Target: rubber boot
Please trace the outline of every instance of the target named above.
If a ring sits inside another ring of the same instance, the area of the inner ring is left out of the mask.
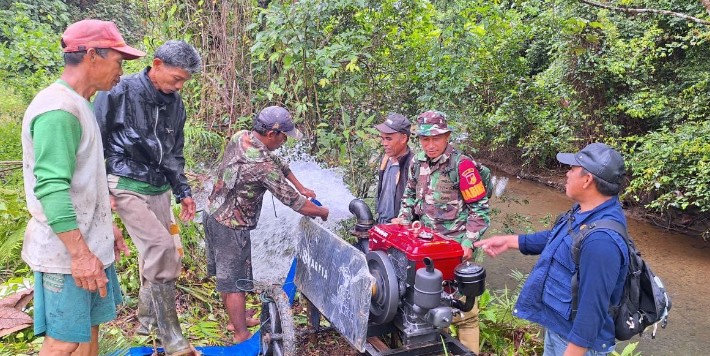
[[[176,309],[176,288],[175,281],[164,283],[149,283],[158,329],[158,336],[167,355],[175,356],[180,355],[190,355],[194,354],[194,350],[188,342],[183,337]]]
[[[148,336],[153,331],[157,329],[157,324],[154,311],[153,302],[151,297],[150,282],[144,281],[143,285],[139,288],[138,304],[137,317],[139,325],[136,331],[138,335]]]

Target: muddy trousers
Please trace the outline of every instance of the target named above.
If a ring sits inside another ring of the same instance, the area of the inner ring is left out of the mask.
[[[170,230],[171,226],[176,223],[170,206],[171,192],[167,191],[159,195],[145,195],[131,191],[113,188],[109,190],[115,201],[116,210],[138,250],[139,264],[141,268],[141,278],[153,283],[164,283],[177,280],[182,267],[181,257]]]
[[[457,314],[454,318],[452,323],[457,329],[457,336],[460,342],[470,350],[476,354],[479,354],[480,350],[480,333],[478,316],[479,312],[478,305],[478,301],[477,299],[471,311],[463,313],[463,317],[461,314]]]
[[[141,285],[139,293],[138,318],[140,325],[136,333],[149,334],[150,330],[157,327],[157,334],[168,354],[177,354],[189,348],[189,344],[184,340],[175,308],[175,282],[181,270],[181,255],[171,232],[171,225],[174,231],[175,220],[170,205],[171,193],[168,191],[158,195],[147,195],[115,188],[116,184],[110,177],[109,182],[110,191],[115,200],[116,210],[138,250]]]

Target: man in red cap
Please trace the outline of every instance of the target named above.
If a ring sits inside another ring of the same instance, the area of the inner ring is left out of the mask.
[[[23,246],[22,257],[35,273],[34,316],[34,333],[46,336],[39,355],[69,355],[73,352],[83,355],[98,355],[98,325],[116,318],[116,306],[122,300],[114,263],[119,251],[128,252],[120,233],[114,234],[101,138],[90,100],[97,91],[110,89],[119,82],[122,71],[122,61],[141,57],[146,54],[127,45],[113,22],[94,20],[83,20],[69,26],[61,37],[65,67],[60,79],[38,93],[25,112],[22,129],[23,169],[27,206],[31,216],[26,229]]]

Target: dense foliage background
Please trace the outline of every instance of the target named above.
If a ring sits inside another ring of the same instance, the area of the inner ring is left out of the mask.
[[[356,195],[364,196],[372,182],[370,157],[375,146],[371,125],[388,111],[399,111],[411,117],[430,107],[446,112],[458,128],[461,147],[477,156],[534,169],[555,166],[555,152],[576,149],[592,141],[603,141],[622,149],[630,165],[630,186],[625,199],[671,219],[684,212],[706,221],[710,210],[709,170],[710,152],[707,97],[710,79],[708,10],[701,1],[622,1],[611,6],[675,11],[678,16],[647,13],[632,14],[589,5],[590,1],[425,1],[421,0],[349,1],[175,1],[171,0],[71,1],[1,0],[0,5],[0,78],[3,83],[0,111],[4,121],[19,120],[19,114],[37,90],[57,77],[60,67],[58,37],[69,22],[90,17],[114,20],[130,42],[151,51],[166,39],[183,38],[198,46],[206,59],[203,74],[183,91],[190,111],[190,163],[194,166],[218,155],[223,137],[249,125],[253,113],[269,103],[288,106],[311,136],[310,152],[332,165],[346,167]],[[133,72],[149,61],[127,62],[125,72]]]
[[[18,257],[21,235],[27,216],[18,161],[22,160],[19,132],[23,110],[37,91],[57,78],[61,69],[59,36],[70,22],[89,17],[116,21],[127,41],[150,52],[167,39],[182,38],[196,45],[204,56],[203,72],[182,91],[189,112],[187,156],[190,170],[199,171],[220,154],[224,137],[249,126],[254,112],[271,103],[289,107],[309,136],[308,151],[327,165],[342,167],[355,196],[366,196],[375,179],[373,161],[378,142],[371,126],[390,110],[412,117],[428,108],[444,111],[454,123],[460,147],[478,157],[519,167],[526,171],[556,168],[555,152],[576,149],[596,140],[605,142],[623,151],[630,174],[624,201],[643,208],[665,224],[705,238],[710,237],[710,107],[707,102],[710,92],[710,5],[707,1],[653,0],[616,0],[609,2],[550,0],[489,1],[485,0],[304,0],[300,1],[194,0],[0,0],[0,217],[0,280],[27,273]],[[125,63],[123,72],[132,73],[149,63],[149,58]],[[660,15],[656,9],[675,12]]]

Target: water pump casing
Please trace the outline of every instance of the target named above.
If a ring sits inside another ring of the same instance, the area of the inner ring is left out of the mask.
[[[466,287],[465,290],[477,292],[477,284],[481,286],[486,274],[470,273],[472,269],[460,267],[463,254],[463,249],[457,241],[446,239],[428,228],[418,225],[383,224],[372,226],[368,232],[370,250],[367,254],[370,271],[376,281],[372,296],[370,320],[371,329],[377,326],[390,324],[398,330],[404,348],[438,342],[441,330],[451,324],[454,313],[458,310],[470,310],[477,295],[464,294],[466,303],[456,299],[459,284]]]
[[[389,254],[398,270],[398,278],[408,284],[413,285],[416,270],[425,267],[424,258],[429,257],[437,269],[441,271],[444,280],[455,280],[454,270],[461,261],[464,251],[458,242],[445,239],[431,230],[425,227],[414,229],[409,225],[391,224],[380,224],[372,227],[369,231],[369,250],[374,251],[384,251]]]

